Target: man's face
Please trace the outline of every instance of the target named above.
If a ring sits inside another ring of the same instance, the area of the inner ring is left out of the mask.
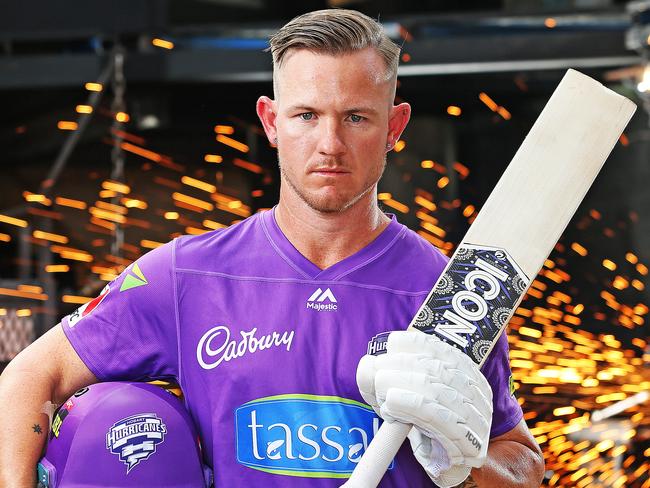
[[[268,101],[275,118],[271,128],[278,140],[278,153],[283,186],[282,190],[301,200],[313,209],[322,212],[341,212],[352,206],[363,197],[374,191],[385,166],[386,145],[390,140],[390,120],[395,109],[392,104],[394,91],[394,80],[387,80],[385,63],[373,48],[337,56],[316,53],[306,50],[297,50],[290,53],[276,74],[276,101]]]

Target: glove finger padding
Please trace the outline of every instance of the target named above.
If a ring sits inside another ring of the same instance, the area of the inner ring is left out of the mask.
[[[378,356],[366,355],[361,358],[357,368],[356,380],[361,395],[365,402],[372,406],[378,415],[380,406],[377,400],[375,390],[375,377],[377,372],[376,363],[379,358]]]
[[[468,377],[476,382],[479,388],[491,403],[492,397],[492,391],[490,385],[475,363],[468,356],[458,349],[442,341],[436,337],[413,330],[391,332],[387,340],[387,351],[390,355],[403,353],[431,358],[447,365],[448,369],[458,369],[464,372]]]
[[[452,464],[464,464],[474,467],[482,467],[487,455],[487,435],[482,436],[468,425],[463,418],[453,411],[436,401],[429,401],[422,395],[408,390],[392,388],[388,390],[385,402],[381,405],[380,414],[386,420],[397,420],[414,425],[428,437],[441,443],[445,448]],[[488,423],[484,418],[482,422]]]
[[[421,392],[422,400],[422,410],[408,410],[403,407],[401,411],[409,418],[396,418],[403,422],[417,425],[422,428],[426,425],[437,425],[437,419],[430,418],[427,406],[436,404],[440,407],[435,411],[448,411],[453,415],[453,421],[457,423],[466,424],[469,429],[481,438],[485,438],[490,432],[492,406],[483,398],[477,399],[479,403],[477,408],[475,401],[467,397],[460,391],[443,383],[439,383],[426,374],[415,372],[406,372],[390,370],[379,370],[375,377],[375,394],[380,406],[384,406],[389,390],[402,390],[410,392]],[[387,406],[388,411],[393,411],[395,406]],[[451,421],[452,419],[445,419],[445,421]],[[395,414],[390,416],[395,418]]]
[[[488,384],[488,397],[476,382],[469,378],[465,372],[454,368],[448,368],[446,364],[426,357],[422,355],[397,353],[378,357],[372,361],[374,370],[375,380],[375,385],[364,385],[364,389],[372,389],[380,406],[388,389],[392,387],[407,389],[424,393],[435,391],[437,398],[454,402],[457,398],[441,395],[445,392],[457,391],[461,394],[465,402],[472,405],[481,412],[492,413],[491,390]],[[448,407],[453,408],[453,404],[445,403]],[[435,386],[441,385],[449,388],[441,388]],[[366,378],[364,382],[369,382],[370,378]]]

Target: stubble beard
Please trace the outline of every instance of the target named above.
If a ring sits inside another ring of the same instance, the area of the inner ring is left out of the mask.
[[[340,194],[333,197],[321,196],[311,194],[299,187],[289,174],[284,168],[278,155],[278,165],[280,170],[282,182],[288,184],[296,195],[308,206],[312,209],[318,212],[328,214],[341,213],[352,207],[375,188],[382,176],[386,166],[386,156],[384,156],[382,165],[377,178],[368,178],[364,185],[362,191],[350,197]]]

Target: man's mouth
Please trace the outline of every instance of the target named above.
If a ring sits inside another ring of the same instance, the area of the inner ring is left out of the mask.
[[[323,175],[330,175],[332,176],[348,174],[351,172],[343,168],[329,167],[320,167],[312,170],[311,173]]]

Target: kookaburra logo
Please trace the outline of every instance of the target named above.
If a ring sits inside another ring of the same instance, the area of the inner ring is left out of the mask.
[[[452,310],[446,309],[442,315],[448,322],[439,323],[434,327],[437,333],[463,348],[467,347],[468,341],[464,335],[472,335],[476,330],[476,325],[470,321],[476,322],[485,318],[489,311],[487,301],[492,300],[499,296],[501,289],[499,281],[505,283],[509,277],[507,273],[478,257],[474,263],[475,268],[466,275],[463,282],[465,288],[458,291],[452,296],[451,302]],[[486,286],[478,288],[477,281],[481,280]],[[477,293],[480,289],[481,294]]]
[[[163,442],[167,429],[162,420],[152,413],[142,413],[125,418],[115,423],[106,435],[107,449],[114,454],[118,455],[120,460],[127,466],[127,474],[142,461],[147,459],[156,452],[156,446]]]

